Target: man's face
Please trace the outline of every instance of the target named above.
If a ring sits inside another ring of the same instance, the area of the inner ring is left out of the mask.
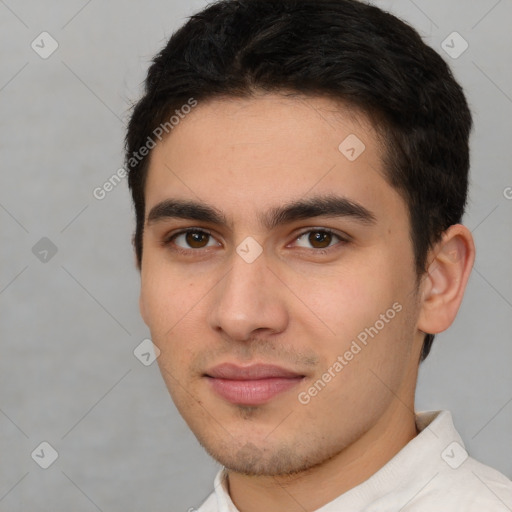
[[[383,177],[382,150],[366,118],[321,98],[285,98],[276,94],[250,99],[217,100],[198,105],[152,152],[145,193],[146,215],[141,272],[141,312],[161,353],[158,363],[174,402],[196,437],[211,455],[229,469],[248,474],[277,475],[304,470],[325,461],[362,438],[375,439],[397,411],[412,404],[421,338],[416,326],[419,307],[406,203]],[[196,203],[217,212],[217,219],[194,207],[170,208],[176,201]],[[321,209],[287,208],[296,201],[331,207],[329,215]],[[216,368],[226,362],[238,367],[238,373],[227,374]],[[289,371],[275,373],[257,365],[273,365]]]

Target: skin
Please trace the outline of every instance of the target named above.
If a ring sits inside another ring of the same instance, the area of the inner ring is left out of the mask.
[[[428,272],[417,282],[406,202],[384,178],[382,163],[384,149],[366,117],[325,98],[291,97],[269,94],[246,99],[220,99],[200,104],[152,151],[146,189],[146,215],[160,202],[170,198],[196,201],[215,207],[227,217],[227,226],[185,219],[163,218],[146,224],[142,245],[140,312],[161,352],[158,360],[164,380],[179,411],[207,452],[228,469],[229,493],[240,512],[315,510],[370,477],[417,434],[414,418],[414,393],[424,332],[437,333],[447,328],[457,313],[474,258],[474,247],[470,232],[463,225],[452,226],[430,252]],[[203,373],[222,362],[275,364],[305,375],[300,384],[259,406],[234,405],[213,392]],[[373,213],[377,222],[368,225],[350,217],[323,216],[298,220],[269,229],[260,222],[262,213],[291,201],[334,192],[362,205]],[[350,347],[353,340],[397,303],[402,309],[305,405],[298,400]],[[365,143],[365,151],[351,162],[337,148],[352,133]],[[251,264],[244,260],[235,250],[250,235],[264,250]],[[187,227],[211,232],[192,246],[185,234],[169,241],[170,236]],[[349,241],[334,236],[319,244],[310,234],[327,227]]]

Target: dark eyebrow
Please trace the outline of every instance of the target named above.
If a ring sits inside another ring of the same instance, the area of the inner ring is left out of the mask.
[[[192,201],[173,199],[168,199],[159,203],[152,208],[149,213],[146,221],[148,225],[167,218],[177,218],[201,221],[202,222],[207,222],[219,225],[228,225],[227,220],[223,213],[215,208],[210,206]]]
[[[364,224],[375,224],[377,220],[375,215],[369,210],[363,206],[344,197],[333,195],[326,195],[312,197],[305,200],[293,201],[281,207],[272,208],[265,215],[260,217],[261,222],[269,231],[279,225],[315,217],[327,216],[334,217],[350,217]]]
[[[272,208],[266,213],[259,216],[260,222],[267,230],[271,230],[278,226],[298,220],[324,216],[335,217],[350,217],[364,224],[370,225],[376,223],[376,216],[369,210],[360,204],[343,197],[334,195],[314,196],[304,200],[296,200],[279,207]],[[168,218],[178,218],[210,223],[222,226],[228,226],[229,224],[224,214],[219,210],[211,206],[193,201],[173,199],[167,199],[154,206],[150,211],[147,218],[147,225]]]

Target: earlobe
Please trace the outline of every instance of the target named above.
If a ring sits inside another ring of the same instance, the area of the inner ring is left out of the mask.
[[[421,310],[418,322],[418,329],[426,333],[436,334],[445,330],[452,324],[459,309],[470,273],[473,266],[475,255],[475,249],[471,232],[464,226],[459,224],[450,226],[445,232],[440,242],[436,244],[429,254],[430,260],[428,271],[423,281],[422,288],[422,301]]]

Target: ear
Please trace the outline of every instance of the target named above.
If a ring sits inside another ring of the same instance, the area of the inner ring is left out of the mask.
[[[472,269],[475,257],[475,248],[473,238],[469,229],[462,225],[458,224],[451,226],[445,231],[441,240],[429,251],[429,261],[427,273],[422,282],[422,302],[417,328],[425,333],[436,334],[447,329],[453,322],[461,304],[468,279]]]

